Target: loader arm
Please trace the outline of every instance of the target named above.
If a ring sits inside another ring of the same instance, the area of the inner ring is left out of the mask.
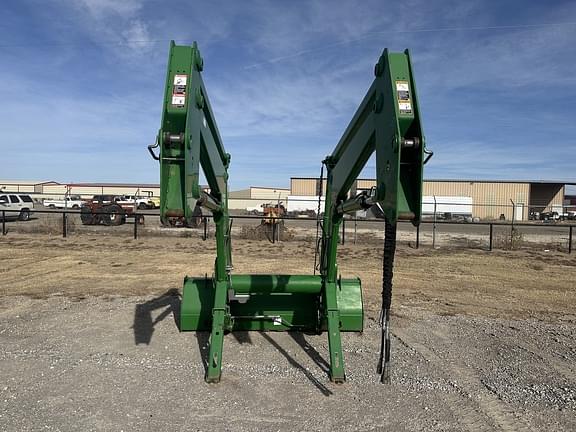
[[[164,225],[175,225],[174,221],[182,221],[184,225],[189,225],[194,209],[198,202],[213,210],[227,208],[227,172],[230,156],[225,152],[202,78],[203,61],[196,43],[191,46],[177,46],[171,41],[164,97],[161,127],[157,136],[156,146],[160,148],[161,201],[160,210],[161,219]],[[210,194],[201,191],[199,183],[201,167],[205,175],[210,189]]]
[[[225,151],[202,78],[203,61],[196,42],[191,46],[177,46],[172,40],[170,48],[161,127],[157,137],[157,142],[160,148],[161,194],[161,218],[163,222],[175,218],[183,218],[187,223],[192,217],[195,206],[203,206],[212,212],[216,228],[216,239],[217,251],[211,288],[214,302],[209,306],[212,326],[212,334],[210,344],[210,366],[207,373],[207,380],[219,380],[223,339],[223,328],[227,313],[227,289],[232,264],[230,234],[230,222],[228,210],[228,168],[231,156]],[[202,191],[200,187],[200,168],[208,181],[209,192]],[[183,308],[190,303],[185,289],[183,301]]]
[[[425,151],[425,140],[422,130],[415,84],[408,49],[402,53],[390,53],[386,48],[375,66],[375,78],[332,154],[323,161],[327,169],[327,184],[321,246],[320,272],[325,281],[323,304],[328,322],[331,363],[331,376],[334,381],[345,380],[339,329],[340,318],[337,297],[337,248],[343,215],[380,204],[385,214],[386,223],[395,229],[397,220],[408,220],[417,226],[421,218],[422,178]],[[376,153],[376,189],[348,198],[348,192],[373,153]],[[384,259],[384,266],[389,268],[384,282],[386,299],[383,309],[388,310],[391,291],[391,276],[394,248],[388,244]],[[389,228],[387,242],[393,237]]]

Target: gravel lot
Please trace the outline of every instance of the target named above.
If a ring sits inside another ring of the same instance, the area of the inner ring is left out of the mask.
[[[381,248],[370,244],[346,245],[339,250],[343,276],[362,275],[367,317],[363,334],[344,334],[343,342],[348,380],[344,385],[333,385],[326,376],[327,337],[292,333],[237,333],[226,335],[222,383],[213,386],[203,382],[208,334],[179,333],[174,317],[179,307],[178,293],[184,274],[196,275],[211,271],[215,245],[195,238],[148,237],[135,241],[125,237],[86,234],[66,239],[45,234],[10,234],[0,240],[0,430],[195,430],[199,431],[402,430],[474,431],[479,430],[576,430],[576,257],[561,253],[532,251],[494,252],[400,248],[397,255],[392,323],[393,341],[392,386],[380,385],[375,370],[379,346],[378,309],[380,284]],[[309,273],[313,263],[313,244],[302,240],[273,245],[264,241],[236,240],[234,244],[236,272]]]

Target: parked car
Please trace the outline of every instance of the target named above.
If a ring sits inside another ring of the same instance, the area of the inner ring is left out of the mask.
[[[541,212],[540,215],[540,220],[547,221],[557,221],[561,218],[557,211],[549,211],[547,212]]]
[[[28,221],[34,208],[34,202],[30,195],[20,194],[2,194],[0,197],[0,211],[5,210],[11,210],[10,212],[6,212],[5,215],[6,219],[12,218],[16,218],[22,221]],[[3,216],[0,212],[0,219]]]
[[[53,200],[45,199],[43,202],[43,206],[51,208],[65,208],[78,209],[82,206],[83,202],[79,195],[71,195],[66,197],[62,200]]]
[[[131,195],[121,195],[117,201],[118,203],[123,205],[127,204],[134,205],[135,202],[137,207],[137,208],[141,210],[143,210],[149,208],[149,198],[147,198]]]
[[[160,206],[160,197],[154,196],[149,196],[147,199],[147,203],[149,207],[149,208],[153,209],[161,207]]]

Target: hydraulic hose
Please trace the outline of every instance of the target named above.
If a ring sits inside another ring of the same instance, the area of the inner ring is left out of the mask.
[[[390,383],[390,350],[391,346],[390,335],[390,311],[392,296],[393,265],[396,246],[396,241],[397,223],[391,224],[387,218],[385,220],[385,236],[383,252],[382,300],[382,308],[380,316],[380,324],[382,328],[380,355],[377,367],[377,372],[380,376],[381,383]]]

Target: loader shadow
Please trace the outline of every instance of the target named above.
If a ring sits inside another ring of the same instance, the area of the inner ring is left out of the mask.
[[[195,335],[197,339],[199,352],[201,357],[205,373],[208,373],[209,359],[210,340],[211,332],[207,331],[196,331]],[[252,341],[248,331],[235,331],[230,333],[237,341],[238,343],[243,344],[245,343],[252,344]]]
[[[144,344],[149,345],[157,323],[163,320],[172,313],[176,325],[180,330],[180,317],[181,297],[178,289],[174,288],[153,299],[135,306],[133,327],[135,345]],[[154,320],[152,316],[153,311],[165,308]]]
[[[330,367],[329,364],[315,348],[311,345],[306,340],[303,332],[287,332],[292,338],[308,355],[316,364],[322,370],[329,375],[330,371]]]
[[[135,306],[133,327],[135,345],[144,344],[149,345],[151,341],[156,325],[171,314],[178,329],[180,330],[181,295],[178,289],[174,288],[155,298]],[[293,367],[301,371],[308,379],[326,397],[334,394],[308,370],[296,360],[266,332],[260,332],[263,338],[267,341],[284,356]],[[307,342],[302,332],[287,332],[292,338],[325,374],[329,374],[329,364],[315,348]],[[210,331],[196,331],[195,335],[197,339],[199,351],[205,372],[207,372],[209,363]],[[231,331],[233,337],[241,344],[247,343],[252,345],[252,340],[249,331]],[[163,309],[153,320],[152,313],[158,309]]]
[[[323,395],[327,397],[333,394],[327,387],[316,378],[313,374],[297,361],[283,348],[271,337],[265,332],[261,332],[262,337],[263,337],[286,358],[291,365],[302,372],[308,379]],[[302,333],[293,332],[289,332],[293,338],[315,362],[317,364],[324,370],[327,365],[318,352],[306,342]],[[322,364],[321,366],[317,359],[321,359]],[[309,346],[308,350],[304,347]],[[309,350],[313,350],[313,353]]]
[[[203,365],[205,374],[208,372],[209,360],[209,351],[210,347],[209,342],[211,333],[207,331],[195,331],[195,335],[197,339],[199,351]]]

